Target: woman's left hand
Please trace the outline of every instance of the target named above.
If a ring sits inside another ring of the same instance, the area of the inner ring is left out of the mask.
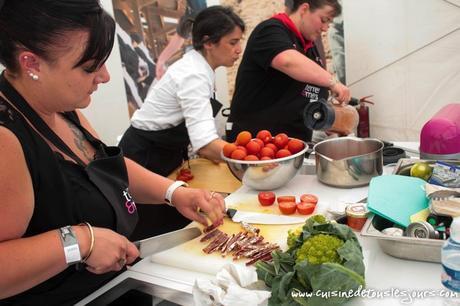
[[[172,198],[172,202],[176,208],[181,214],[190,219],[198,222],[206,226],[208,225],[208,221],[200,212],[204,212],[207,217],[211,220],[212,224],[221,223],[226,210],[224,200],[221,194],[201,189],[179,187],[174,191]]]

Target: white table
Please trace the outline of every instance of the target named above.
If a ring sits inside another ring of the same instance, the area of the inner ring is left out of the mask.
[[[363,296],[352,299],[347,305],[365,306],[370,305],[441,305],[443,300],[438,296],[444,291],[440,279],[441,265],[436,263],[420,262],[395,258],[383,253],[375,239],[368,237],[359,237],[363,250],[366,269],[366,288],[377,297],[369,298]],[[145,258],[76,305],[104,303],[103,298],[117,297],[129,288],[135,288],[161,298],[183,305],[193,305],[192,290],[195,279],[200,278],[212,279],[213,275],[184,270],[169,266],[152,263],[149,258]],[[367,195],[367,187],[351,189],[341,189],[329,187],[319,183],[314,175],[298,175],[289,183],[284,188],[296,194],[299,185],[307,185],[314,190],[321,200],[318,204],[320,210],[324,210],[329,205],[343,201],[359,200]],[[228,197],[238,197],[238,194],[255,192],[243,186],[236,192]]]

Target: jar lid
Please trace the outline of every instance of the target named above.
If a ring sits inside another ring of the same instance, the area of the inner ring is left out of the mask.
[[[346,206],[346,215],[352,217],[356,217],[360,218],[367,217],[368,212],[367,207],[367,205],[363,203],[353,203]]]

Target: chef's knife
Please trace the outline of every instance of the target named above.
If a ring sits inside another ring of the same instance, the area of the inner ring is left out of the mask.
[[[144,258],[155,253],[168,249],[186,242],[201,235],[201,230],[196,227],[188,227],[149,238],[133,242],[140,251],[140,258]]]
[[[237,222],[244,222],[254,224],[263,224],[276,225],[291,224],[304,223],[307,218],[281,215],[252,212],[241,211],[231,208],[227,208],[227,216],[229,216],[232,221]]]

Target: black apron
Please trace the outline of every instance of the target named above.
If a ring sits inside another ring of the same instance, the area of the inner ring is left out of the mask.
[[[185,121],[177,126],[159,131],[149,131],[141,130],[131,126],[125,132],[119,144],[123,151],[124,155],[148,169],[163,176],[168,176],[176,169],[182,165],[185,160],[188,160],[188,148],[190,141],[185,123]],[[138,203],[139,217],[139,221],[131,237],[132,240],[138,240],[175,230],[183,227],[190,223],[190,220],[181,215],[176,209],[167,205],[150,205]],[[210,101],[213,111],[213,117],[215,117],[223,105],[213,97]]]
[[[96,154],[95,159],[86,165],[48,126],[42,119],[10,84],[6,82],[7,86],[3,93],[9,101],[8,102],[18,110],[43,137],[85,169],[90,180],[99,190],[111,205],[115,213],[116,219],[116,231],[124,236],[129,237],[133,231],[138,219],[138,215],[136,206],[129,193],[128,186],[129,184],[126,166],[121,150],[117,147],[109,147],[91,135],[79,122],[75,113],[63,113],[63,116],[74,124],[84,135],[87,140],[93,145],[96,150]]]

